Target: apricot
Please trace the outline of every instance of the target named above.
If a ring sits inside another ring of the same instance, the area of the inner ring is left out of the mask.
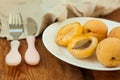
[[[88,20],[83,26],[83,34],[90,33],[90,35],[92,35],[98,39],[98,41],[100,41],[105,38],[107,37],[108,28],[107,27],[105,23],[104,24],[101,20],[97,20],[93,19],[92,20]]]
[[[113,28],[108,35],[108,37],[112,37],[120,39],[120,26]]]
[[[98,40],[94,37],[81,37],[74,39],[69,43],[67,48],[68,50],[74,57],[79,58],[86,58],[92,55],[94,52],[97,46],[98,42]]]
[[[66,47],[71,39],[73,39],[80,36],[82,33],[82,25],[78,22],[75,22],[68,24],[62,27],[58,32],[56,38],[56,42],[58,45]]]
[[[99,62],[105,66],[110,67],[114,67],[120,65],[120,40],[116,38],[107,38],[103,40],[98,44],[96,51],[97,58]]]
[[[100,34],[90,32],[90,33],[83,34],[80,36],[93,36],[97,38],[98,39],[98,43],[99,42],[108,36]]]

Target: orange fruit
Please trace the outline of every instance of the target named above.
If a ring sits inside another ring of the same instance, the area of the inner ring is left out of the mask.
[[[58,32],[56,38],[56,43],[61,46],[67,46],[71,39],[73,39],[80,36],[82,33],[82,25],[78,22],[75,22],[68,24],[62,27]]]
[[[69,43],[67,48],[68,50],[74,57],[79,58],[86,58],[92,55],[94,52],[97,46],[98,42],[98,40],[94,37],[89,37],[91,36],[87,37],[81,37],[74,39]]]
[[[105,38],[107,37],[108,28],[107,27],[105,23],[104,24],[101,20],[91,19],[93,20],[88,20],[83,26],[83,34],[90,33],[89,35],[93,35],[95,37],[100,41]]]
[[[105,66],[110,67],[112,67],[120,65],[120,40],[116,38],[107,38],[103,40],[98,44],[98,45],[96,49],[96,53],[98,61]]]

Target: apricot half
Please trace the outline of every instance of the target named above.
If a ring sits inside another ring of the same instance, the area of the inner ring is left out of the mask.
[[[73,39],[80,36],[82,33],[82,27],[80,23],[78,22],[75,22],[68,24],[62,27],[58,32],[56,38],[56,43],[61,46],[65,46],[66,47],[71,39]]]
[[[108,67],[112,67],[120,65],[120,40],[116,38],[107,38],[103,40],[98,44],[96,51],[97,58],[99,62],[103,64],[103,65]]]
[[[120,26],[113,28],[108,35],[108,37],[112,37],[120,39]]]
[[[98,42],[98,40],[94,37],[81,37],[74,39],[69,43],[67,48],[70,53],[77,58],[86,58],[93,54],[97,46]]]
[[[105,38],[107,37],[108,28],[107,27],[105,23],[104,24],[101,20],[91,19],[93,20],[88,20],[83,26],[83,32],[84,34],[89,33],[91,34],[89,35],[92,35],[98,39],[98,41],[100,41]]]

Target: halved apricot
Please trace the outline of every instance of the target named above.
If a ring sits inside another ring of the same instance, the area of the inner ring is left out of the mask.
[[[69,43],[67,48],[70,53],[77,58],[86,58],[93,54],[97,46],[98,42],[97,38],[96,37],[92,37],[88,36],[90,37],[81,37],[74,39]]]
[[[80,23],[78,22],[73,22],[75,23],[71,23],[64,26],[58,31],[56,38],[56,43],[61,46],[65,46],[66,47],[71,39],[73,39],[80,36],[82,33],[82,27]]]

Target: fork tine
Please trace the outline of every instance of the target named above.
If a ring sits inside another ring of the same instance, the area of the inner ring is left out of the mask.
[[[12,22],[12,25],[16,25],[17,19],[16,20],[17,16],[16,18],[16,13],[12,13],[12,20],[11,18]]]
[[[13,24],[13,13],[10,13],[9,18],[9,23],[10,25]]]
[[[18,39],[18,38],[21,34],[23,31],[22,18],[20,14],[21,13],[12,13],[10,14],[9,25],[9,31],[11,35],[12,35],[14,39]]]
[[[9,24],[12,25],[21,25],[22,23],[21,17],[20,13],[14,14],[16,13],[10,13],[9,20]]]
[[[14,14],[15,19],[14,17],[15,25],[16,27],[18,24],[18,18],[17,14]]]
[[[17,15],[18,21],[18,25],[21,25],[22,23],[21,16],[19,12]]]

